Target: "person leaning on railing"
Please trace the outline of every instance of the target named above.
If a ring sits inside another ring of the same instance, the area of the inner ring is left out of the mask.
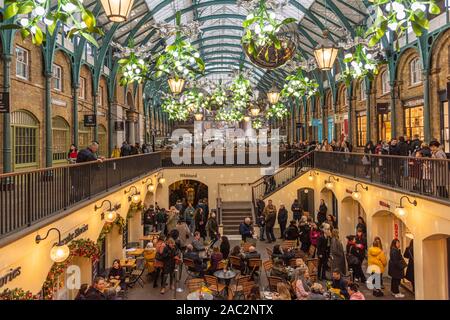
[[[99,146],[98,142],[94,141],[87,147],[87,148],[82,150],[78,153],[76,162],[79,163],[91,162],[94,161],[103,162],[104,158],[105,157],[97,157],[97,153]]]

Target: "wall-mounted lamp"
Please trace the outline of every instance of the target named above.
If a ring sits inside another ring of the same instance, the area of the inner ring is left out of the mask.
[[[143,180],[143,184],[146,184],[149,180],[150,182],[147,186],[147,188],[148,192],[153,193],[155,189],[155,185],[154,187],[153,182],[151,178],[147,178],[144,182]]]
[[[137,189],[134,185],[130,187],[128,191],[126,189],[124,192],[125,194],[130,193],[133,188],[134,192],[128,197],[128,201],[133,201],[131,202],[137,203],[139,202],[141,197],[140,198],[140,193]]]
[[[104,200],[99,206],[95,205],[94,208],[95,211],[103,207],[104,204],[107,203],[109,204],[109,208],[105,210],[107,211],[102,212],[102,217],[101,215],[102,220],[104,220],[109,223],[111,223],[115,221],[117,216],[117,209],[121,208],[120,207],[120,204],[116,204],[114,207],[111,202],[112,201],[106,200]]]
[[[405,207],[403,205],[403,199],[407,198],[406,199],[411,205],[416,206],[417,206],[417,201],[415,200],[412,201],[409,197],[405,195],[400,198],[400,202],[399,206],[396,207],[395,212],[398,215],[396,216],[402,217],[406,216],[408,212],[407,211]]]
[[[68,258],[70,254],[70,250],[68,246],[63,242],[61,240],[61,233],[59,229],[55,228],[50,228],[47,232],[47,234],[43,238],[38,234],[35,239],[35,242],[38,244],[49,236],[49,233],[54,230],[58,232],[58,242],[54,244],[50,252],[50,257],[54,262],[59,263],[64,261]]]
[[[339,178],[337,178],[333,176],[329,176],[328,180],[326,181],[325,182],[325,187],[329,190],[331,190],[334,186],[334,182],[331,181],[331,179],[332,179],[337,182],[339,182]]]
[[[162,173],[161,175],[158,179],[158,183],[160,184],[164,184],[166,180],[163,176]]]
[[[357,201],[361,199],[362,195],[361,194],[358,190],[358,186],[361,186],[361,188],[367,191],[368,190],[368,186],[364,186],[362,183],[358,183],[355,185],[355,189],[352,193],[352,198]]]
[[[308,177],[308,180],[312,182],[313,181],[314,181],[315,176],[318,175],[319,175],[319,173],[313,170],[311,170]]]

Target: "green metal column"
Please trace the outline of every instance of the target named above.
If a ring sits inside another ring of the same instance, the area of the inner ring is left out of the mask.
[[[113,94],[111,94],[109,88],[108,91],[107,99],[108,109],[108,117],[107,115],[108,123],[108,147],[109,155],[111,155],[114,147],[115,146],[114,139],[114,122],[115,120],[113,116],[112,108]]]
[[[352,124],[353,120],[353,111],[352,107],[353,103],[353,94],[352,85],[348,86],[347,86],[348,104],[348,142],[351,144],[353,144],[353,128]]]
[[[371,89],[372,83],[367,77],[364,81],[366,82],[366,120],[367,118],[366,125],[366,143],[373,139],[371,137],[371,118],[372,120],[371,113]]]
[[[93,112],[96,118],[97,118],[98,108],[98,100],[97,102],[98,94],[98,88],[94,88],[96,89],[93,89]],[[98,121],[97,119],[94,129],[94,141],[98,141]]]
[[[430,73],[428,69],[424,69],[423,72],[423,78],[424,100],[424,139],[426,142],[430,142],[432,138],[431,127],[430,105]]]
[[[10,113],[4,113],[3,116],[3,173],[8,173],[12,171],[12,157],[11,124]],[[9,93],[10,91],[10,71],[12,58],[12,54],[8,53],[2,53],[3,65],[3,91]]]
[[[148,122],[147,124],[148,118],[148,98],[147,100],[144,96],[143,100],[144,112],[144,143],[147,144],[148,142],[147,134],[148,130]]]
[[[79,148],[80,146],[78,145],[79,141],[78,136],[78,132],[79,128],[78,127],[78,102],[79,88],[79,84],[77,83],[73,83],[72,87],[73,95],[73,112],[72,116],[73,120],[73,143]]]
[[[52,81],[53,73],[47,70],[44,75],[45,77],[45,121],[45,155],[46,153],[45,160],[45,167],[52,167],[52,153],[53,149],[52,138],[52,116],[51,97]]]

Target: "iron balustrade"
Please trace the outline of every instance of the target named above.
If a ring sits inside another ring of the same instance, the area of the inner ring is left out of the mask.
[[[161,158],[159,153],[146,154],[106,160],[102,162],[93,162],[56,167],[24,172],[19,172],[0,175],[0,238],[21,230],[59,213],[81,202],[89,199],[135,178],[146,175],[150,172],[161,167]]]
[[[387,155],[380,155],[353,153],[316,151],[314,154],[314,163],[316,169],[330,172],[349,177],[354,179],[378,184],[394,188],[397,190],[430,197],[445,201],[450,201],[449,193],[450,183],[450,159],[421,158]]]

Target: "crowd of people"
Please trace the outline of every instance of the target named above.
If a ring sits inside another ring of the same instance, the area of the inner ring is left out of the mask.
[[[389,251],[389,263],[388,265],[380,237],[375,237],[371,247],[367,242],[367,226],[362,216],[358,217],[358,222],[355,228],[355,234],[346,235],[345,247],[341,240],[335,216],[329,212],[323,199],[314,218],[303,210],[297,199],[292,203],[291,208],[293,219],[288,223],[288,212],[284,205],[277,209],[270,199],[266,204],[262,199],[258,199],[256,205],[257,210],[256,223],[259,228],[259,241],[265,241],[265,234],[269,243],[277,242],[273,231],[275,223],[279,223],[280,239],[294,241],[298,244],[298,250],[310,258],[318,258],[317,277],[319,281],[333,280],[333,286],[341,290],[347,298],[348,284],[338,286],[334,282],[342,276],[349,276],[352,280],[353,292],[356,288],[355,283],[359,282],[365,284],[369,280],[374,287],[373,295],[377,297],[384,295],[383,276],[385,269],[388,268],[388,273],[391,277],[391,292],[396,299],[405,297],[399,290],[401,280],[405,278],[414,286],[414,272],[413,241],[410,242],[403,255],[400,251],[400,243],[399,239],[393,239]],[[274,263],[277,276],[287,277],[287,271],[279,272],[288,264],[291,259],[300,256],[296,251],[283,249],[278,243],[273,247],[272,258],[279,259]],[[250,218],[246,218],[239,228],[243,241],[258,237]],[[327,276],[327,270],[331,276],[331,280]],[[367,268],[362,267],[366,261]],[[407,264],[404,258],[409,259]]]

